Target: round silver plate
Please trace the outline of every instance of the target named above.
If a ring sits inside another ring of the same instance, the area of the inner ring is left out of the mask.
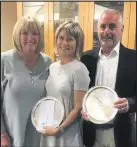
[[[49,126],[58,127],[62,121],[64,117],[64,108],[61,102],[56,98],[51,96],[46,96],[48,97],[45,97],[38,101],[33,108],[31,114],[31,119],[34,126],[37,130],[41,130],[43,126]]]
[[[85,95],[83,101],[83,111],[87,113],[88,116],[90,121],[96,124],[101,124],[106,123],[110,121],[114,118],[117,113],[118,109],[114,108],[113,106],[114,100],[115,102],[118,98],[118,96],[115,91],[108,87],[104,86],[95,86],[91,88],[90,88]]]

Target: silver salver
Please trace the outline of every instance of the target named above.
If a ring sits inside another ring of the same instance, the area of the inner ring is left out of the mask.
[[[85,95],[83,100],[83,104],[82,107],[84,112],[86,112],[90,121],[96,124],[102,124],[106,123],[110,121],[114,118],[117,113],[118,109],[114,108],[114,103],[118,98],[118,96],[116,92],[110,88],[106,86],[95,86],[91,88],[90,88]]]
[[[62,121],[63,120],[65,111],[64,108],[63,104],[56,98],[51,96],[46,96],[48,97],[45,97],[38,101],[34,106],[31,113],[31,117],[32,123],[37,130],[42,130],[43,128],[43,126],[49,126],[58,127]]]

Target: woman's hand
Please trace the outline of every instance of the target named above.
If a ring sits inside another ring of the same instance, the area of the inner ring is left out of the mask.
[[[1,147],[10,147],[10,142],[9,137],[7,133],[2,133],[1,136]]]
[[[58,132],[60,132],[59,128],[57,128],[50,126],[43,126],[43,129],[42,130],[38,130],[38,132],[42,133],[41,134],[49,136],[53,136],[57,135]]]

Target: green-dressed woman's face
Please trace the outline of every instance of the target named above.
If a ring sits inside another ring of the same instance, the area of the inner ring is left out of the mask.
[[[38,45],[40,37],[38,30],[38,28],[37,30],[35,26],[35,30],[33,27],[33,29],[29,28],[26,29],[22,29],[20,33],[20,41],[21,47],[23,52],[27,53],[31,52],[29,53],[34,52],[35,52],[36,49]]]

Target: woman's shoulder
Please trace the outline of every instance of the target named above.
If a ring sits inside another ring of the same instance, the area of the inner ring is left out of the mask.
[[[47,54],[40,52],[42,53],[40,53],[42,57],[44,60],[48,60],[52,61],[50,57],[50,56],[47,55]]]
[[[87,67],[79,60],[75,60],[75,64],[73,64],[75,71],[87,70]]]
[[[40,53],[42,58],[47,65],[48,62],[49,65],[52,64],[52,60],[51,59],[47,54],[41,53]]]
[[[13,56],[13,52],[14,54],[15,49],[11,49],[6,51],[5,51],[1,53],[1,60],[11,59]]]
[[[53,62],[50,66],[50,68],[54,68],[58,66],[59,64],[59,62]]]

